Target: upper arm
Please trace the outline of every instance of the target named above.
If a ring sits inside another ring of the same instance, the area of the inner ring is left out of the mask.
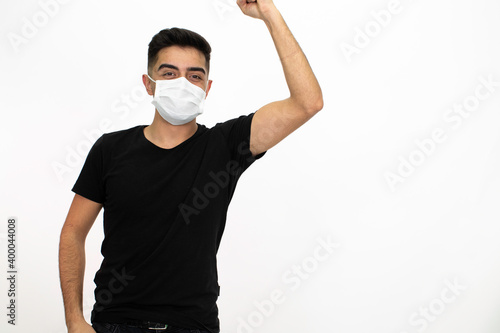
[[[266,151],[274,146],[310,119],[316,113],[307,112],[301,108],[290,98],[284,100],[274,102],[264,106],[254,114],[251,127],[250,146],[250,150],[254,156]]]
[[[67,232],[71,232],[80,238],[85,239],[87,235],[99,213],[102,207],[102,204],[92,201],[82,196],[75,194],[74,198],[71,205],[65,222],[61,233]]]

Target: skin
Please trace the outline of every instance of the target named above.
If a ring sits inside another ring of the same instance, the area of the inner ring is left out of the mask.
[[[180,77],[184,77],[191,83],[205,90],[208,95],[213,81],[208,79],[208,72],[205,59],[203,53],[194,48],[188,47],[171,46],[163,49],[158,54],[158,59],[152,68],[150,75],[154,80],[175,79]],[[193,135],[197,129],[196,118],[187,124],[175,126],[169,123],[160,116],[156,109],[154,119],[151,125],[145,128],[144,133],[146,138],[153,143],[158,146],[165,149],[170,149],[178,145]],[[146,89],[149,95],[154,96],[155,85],[145,73],[142,78]],[[166,67],[159,69],[163,65],[171,65],[176,67],[176,69]],[[204,73],[199,70],[193,70],[191,69],[203,69]]]
[[[272,0],[238,0],[237,3],[243,13],[250,17],[261,20],[266,24],[278,52],[290,94],[288,98],[265,105],[255,113],[251,126],[250,149],[254,156],[270,149],[310,119],[323,108],[323,99],[321,89],[303,52],[287,26]],[[103,206],[76,194],[60,235],[59,260],[60,276],[64,302],[67,327],[69,333],[95,333],[92,327],[85,321],[82,310],[82,296],[85,265],[85,238]],[[188,70],[192,66],[206,69],[205,59],[202,53],[195,49],[174,46],[160,50],[158,60],[150,74],[153,79],[173,79],[183,75],[192,83],[209,92],[212,84],[208,77],[208,73],[200,78],[194,77],[201,72]],[[156,111],[152,124],[144,129],[144,133],[147,139],[159,147],[167,149],[173,148],[193,135],[197,131],[196,119],[184,125],[174,126],[165,121]],[[155,84],[144,74],[143,82],[149,95],[154,95]],[[168,64],[176,66],[179,70],[159,71],[160,64]]]
[[[83,314],[83,281],[85,266],[85,239],[97,216],[102,207],[102,205],[87,199],[79,195],[75,195],[60,235],[59,256],[59,264],[61,285],[65,309],[66,323],[69,333],[95,333],[95,331],[85,320]]]
[[[304,54],[272,0],[247,1],[243,0],[238,0],[237,4],[245,15],[261,20],[265,23],[271,35],[280,59],[290,94],[288,98],[265,105],[255,113],[251,127],[250,149],[254,156],[270,149],[310,119],[323,108],[323,100],[321,88]]]

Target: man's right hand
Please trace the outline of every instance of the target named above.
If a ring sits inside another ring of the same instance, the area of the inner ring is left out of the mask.
[[[68,327],[68,333],[97,333],[93,328],[93,327],[86,322],[80,322],[82,323],[75,324]]]

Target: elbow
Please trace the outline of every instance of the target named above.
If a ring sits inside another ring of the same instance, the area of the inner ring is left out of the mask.
[[[323,97],[320,89],[319,91],[313,94],[304,95],[299,98],[294,96],[290,96],[291,103],[296,109],[298,111],[311,117],[323,109],[324,106]]]
[[[305,108],[305,112],[310,115],[312,116],[314,115],[323,109],[324,105],[323,97],[321,95],[317,97],[312,99],[311,99]]]
[[[322,110],[324,106],[324,101],[322,96],[316,101],[315,108],[315,113],[316,113]]]

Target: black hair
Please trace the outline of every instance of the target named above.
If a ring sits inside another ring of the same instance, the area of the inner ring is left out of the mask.
[[[207,69],[207,73],[210,68],[210,57],[212,49],[206,39],[197,33],[186,29],[178,28],[177,27],[162,30],[154,36],[149,44],[148,55],[148,70],[150,71],[158,59],[158,54],[161,49],[172,46],[188,47],[192,47],[200,51],[205,56]]]

